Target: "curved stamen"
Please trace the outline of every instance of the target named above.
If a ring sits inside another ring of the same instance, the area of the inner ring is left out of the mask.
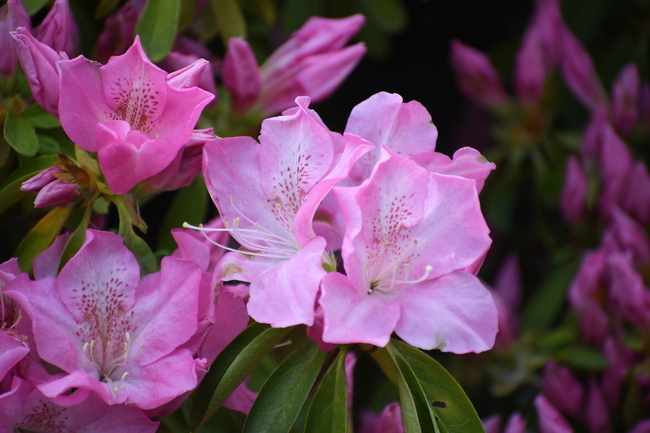
[[[246,251],[238,250],[229,247],[225,245],[221,244],[213,239],[210,239],[206,233],[208,231],[212,231],[215,229],[204,229],[201,223],[198,227],[187,223],[183,223],[183,228],[196,230],[200,232],[203,236],[205,238],[214,245],[227,251],[231,251],[234,253],[244,254],[248,256],[262,257],[267,258],[275,259],[286,260],[292,257],[295,252],[296,251],[292,251],[290,256],[284,255],[273,254],[263,253],[257,253],[250,251]],[[224,231],[233,230],[231,229],[225,229]]]

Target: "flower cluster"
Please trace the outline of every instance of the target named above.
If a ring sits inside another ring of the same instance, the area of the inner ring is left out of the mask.
[[[478,191],[493,166],[472,149],[459,150],[453,161],[435,151],[436,130],[427,111],[418,102],[404,103],[398,94],[378,93],[354,108],[344,135],[330,131],[309,106],[309,98],[297,98],[297,107],[263,122],[259,143],[249,137],[224,138],[204,146],[204,176],[210,193],[224,221],[224,228],[204,230],[228,231],[241,247],[225,255],[220,264],[223,279],[250,282],[247,309],[253,320],[280,328],[302,324],[311,327],[315,338],[329,344],[366,343],[385,347],[393,331],[410,344],[427,349],[437,348],[458,353],[479,352],[491,348],[496,332],[496,311],[490,295],[475,276],[491,243],[478,201]],[[343,264],[337,262],[333,253],[340,248]]]

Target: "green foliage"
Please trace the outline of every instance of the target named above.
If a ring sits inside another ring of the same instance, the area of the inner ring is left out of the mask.
[[[270,433],[284,433],[289,431],[294,423],[319,373],[326,356],[325,352],[321,351],[315,343],[309,342],[298,349],[281,363],[269,377],[262,387],[253,405],[244,425],[243,433],[254,433],[262,431]]]
[[[209,420],[226,399],[235,389],[253,370],[276,344],[289,332],[291,328],[271,328],[267,325],[253,323],[236,338],[220,353],[196,391],[191,416],[191,426],[195,431]]]
[[[140,35],[143,48],[151,60],[155,62],[162,60],[168,54],[171,49],[177,34],[180,9],[180,0],[147,0],[145,7],[140,17],[136,26],[136,33]]]
[[[348,387],[345,368],[345,360],[347,352],[344,347],[339,352],[333,364],[329,367],[315,393],[309,408],[305,424],[304,433],[343,433],[349,431],[350,426],[348,423],[349,416],[348,411]]]

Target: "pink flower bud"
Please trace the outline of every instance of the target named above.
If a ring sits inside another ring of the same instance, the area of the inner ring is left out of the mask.
[[[327,98],[349,74],[366,52],[365,45],[357,44],[343,49],[346,43],[359,29],[366,19],[361,15],[354,15],[343,19],[330,19],[313,17],[286,42],[268,58],[260,68],[261,92],[259,103],[263,113],[274,114],[292,106],[295,97],[302,95],[310,96],[314,103]]]
[[[567,422],[557,410],[544,396],[540,394],[535,398],[534,403],[538,413],[540,433],[571,433],[574,431]]]
[[[30,86],[34,98],[39,105],[47,111],[58,117],[59,87],[59,75],[56,65],[56,61],[68,59],[65,53],[58,54],[51,48],[47,45],[39,42],[26,28],[22,27],[11,33],[12,34],[20,61]]]
[[[481,105],[493,108],[502,104],[506,101],[506,96],[499,78],[495,69],[485,54],[454,39],[451,43],[451,63],[456,73],[460,89],[468,98]]]
[[[64,51],[70,56],[76,56],[80,52],[79,41],[79,33],[77,25],[72,14],[67,0],[56,0],[52,7],[43,21],[35,30],[36,38],[41,42],[49,46],[56,52]]]
[[[601,344],[607,339],[609,318],[601,303],[604,298],[606,262],[606,252],[602,250],[597,251],[586,254],[577,275],[571,285],[569,292],[569,299],[572,306],[576,311],[580,320],[584,339],[588,342],[595,344]]]
[[[79,195],[78,185],[74,183],[68,183],[54,177],[53,174],[63,172],[58,167],[51,167],[41,172],[27,181],[21,186],[21,190],[36,192],[37,196],[34,202],[34,207],[61,206],[66,205],[75,200]]]
[[[259,96],[261,89],[261,82],[258,64],[254,54],[249,44],[243,38],[230,38],[228,42],[228,48],[223,63],[222,75],[224,84],[230,94],[230,100],[231,106],[236,113],[243,113],[253,106]]]
[[[580,419],[583,407],[585,393],[581,384],[575,377],[568,368],[551,360],[545,367],[541,386],[545,396],[549,398],[560,411],[574,419]]]
[[[587,189],[587,179],[584,171],[577,157],[571,155],[568,159],[565,171],[565,181],[562,192],[561,199],[561,210],[564,217],[568,222],[576,223],[584,220],[585,216],[585,204]]]
[[[0,51],[0,76],[11,77],[15,74],[18,64],[18,55],[13,45],[10,33],[20,27],[31,28],[31,22],[29,17],[20,0],[8,0],[0,9],[0,46],[3,47]]]
[[[586,423],[589,427],[590,431],[597,432],[607,432],[611,431],[610,417],[603,393],[597,382],[593,378],[589,380],[589,384],[585,414],[585,419]]]
[[[590,109],[594,110],[601,106],[606,104],[606,98],[590,57],[581,44],[570,31],[566,26],[562,34],[562,46],[564,47],[562,56],[561,67],[564,78],[568,87],[581,102]]]
[[[514,79],[518,97],[521,102],[525,105],[533,105],[539,102],[543,93],[546,78],[546,74],[543,55],[541,35],[532,27],[526,33],[516,56],[516,61],[514,75]]]
[[[628,64],[620,72],[612,88],[612,115],[615,128],[622,134],[626,134],[630,132],[635,125],[639,115],[639,110],[641,95],[641,91],[640,78],[637,66],[634,64]]]

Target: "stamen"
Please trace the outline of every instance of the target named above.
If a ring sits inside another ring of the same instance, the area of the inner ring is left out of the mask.
[[[275,258],[283,260],[286,260],[288,257],[284,255],[278,255],[259,253],[243,251],[226,246],[215,241],[207,236],[206,232],[213,230],[203,228],[202,225],[198,226],[194,226],[187,223],[183,223],[183,228],[190,228],[201,232],[204,237],[210,242],[215,245],[225,250],[251,256],[261,257],[268,258]],[[229,231],[233,229],[228,229],[223,231]]]

